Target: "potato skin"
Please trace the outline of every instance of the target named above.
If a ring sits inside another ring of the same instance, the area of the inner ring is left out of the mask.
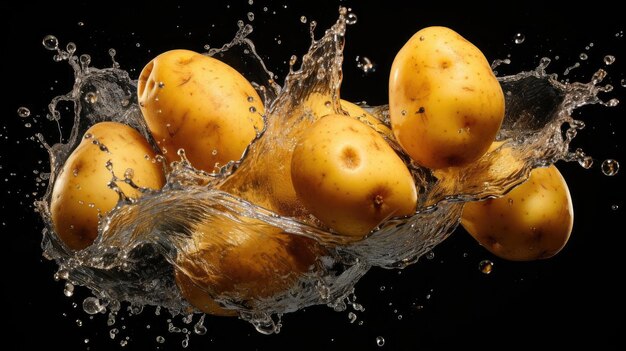
[[[222,166],[232,160],[239,160],[245,149],[263,127],[263,102],[251,84],[237,71],[219,60],[188,50],[171,50],[159,55],[146,65],[142,71],[138,81],[138,100],[147,125],[168,162],[179,160],[178,149],[184,149],[188,159],[195,168],[210,172],[215,171],[216,164]]]
[[[153,162],[155,153],[145,138],[133,128],[117,122],[102,122],[96,124],[87,130],[83,139],[64,164],[54,184],[50,206],[52,221],[55,231],[63,242],[72,250],[81,250],[91,245],[97,236],[99,214],[104,215],[118,203],[118,194],[107,186],[113,175],[106,167],[107,161],[111,161],[115,175],[119,178],[123,178],[127,169],[133,169],[132,181],[139,186],[155,189],[159,189],[164,185],[165,181],[161,163]],[[121,181],[117,183],[126,196],[135,198],[141,196],[140,192]],[[106,151],[101,150],[101,146],[106,147]]]
[[[554,256],[564,247],[570,236],[573,226],[573,208],[570,194],[566,182],[556,167],[552,165],[546,168],[538,168],[533,170],[528,180],[515,188],[503,197],[482,201],[466,203],[462,215],[461,224],[476,240],[488,250],[497,256],[508,260],[519,261],[524,261],[548,258]]]
[[[399,143],[416,163],[432,169],[466,165],[476,160],[485,153],[495,138],[503,120],[505,103],[502,90],[485,57],[480,50],[453,30],[443,27],[428,27],[417,32],[398,53],[392,65],[389,83],[389,109],[392,129]]]
[[[287,290],[296,282],[301,275],[311,270],[321,251],[317,243],[312,239],[286,233],[275,227],[270,226],[258,220],[246,219],[244,224],[225,221],[220,222],[202,223],[197,225],[192,235],[191,242],[178,256],[175,278],[183,296],[189,303],[205,313],[224,316],[231,316],[236,314],[234,310],[226,309],[213,299],[209,291],[216,296],[226,296],[247,307],[254,307],[256,300],[266,298]]]
[[[412,176],[403,162],[382,137],[369,127],[354,119],[346,116],[333,114],[326,116],[315,122],[299,141],[294,150],[291,166],[292,179],[296,193],[309,211],[328,226],[343,235],[362,237],[366,235],[384,220],[393,216],[411,215],[415,210],[417,198],[415,185]]]

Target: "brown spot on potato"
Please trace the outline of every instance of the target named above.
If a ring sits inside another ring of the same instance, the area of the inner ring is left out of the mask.
[[[442,60],[440,63],[440,68],[442,69],[446,69],[450,67],[451,66],[451,62],[447,60]]]
[[[349,169],[353,169],[358,167],[360,165],[361,161],[360,157],[357,151],[353,148],[349,146],[347,146],[342,150],[341,155],[341,160],[344,166]]]
[[[380,185],[376,187],[369,193],[368,198],[371,202],[374,210],[379,213],[382,212],[383,207],[385,203],[385,199],[390,195],[391,191],[386,185]]]

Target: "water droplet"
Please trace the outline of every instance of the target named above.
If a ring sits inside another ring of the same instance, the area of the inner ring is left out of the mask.
[[[300,18],[300,22],[302,23],[306,23],[307,21],[307,20],[306,16],[301,16]]]
[[[89,339],[84,339],[84,343],[86,344],[89,343]]]
[[[120,331],[116,328],[114,328],[109,331],[109,335],[111,339],[115,339],[116,336],[119,332]]]
[[[53,50],[58,50],[58,40],[55,36],[51,35],[47,35],[43,38],[42,42],[43,46],[48,50],[54,51]]]
[[[354,313],[349,311],[348,316],[350,323],[354,323],[356,321],[357,317],[358,316]]]
[[[76,24],[80,27],[83,27],[84,26],[84,22],[80,21]]]
[[[77,326],[81,327],[83,323],[82,322],[80,319],[78,319],[74,322],[76,322]]]
[[[71,42],[69,42],[66,46],[66,51],[71,55],[75,52],[77,48],[75,43]]]
[[[110,48],[108,51],[108,54],[113,58],[116,54],[116,50],[114,48]]]
[[[203,325],[205,316],[203,313],[200,318],[198,322],[194,325],[194,333],[196,333],[198,335],[205,335],[207,331],[207,328]]]
[[[385,291],[386,287],[384,285],[380,287],[380,291]]]
[[[402,116],[406,116],[407,112],[406,110],[402,110],[401,112]]]
[[[126,179],[132,179],[134,176],[134,170],[132,168],[128,168],[125,170],[124,177]]]
[[[82,54],[81,56],[80,54],[79,60],[81,65],[84,68],[90,64],[91,60],[91,59],[90,55],[86,54]]]
[[[614,63],[616,59],[613,55],[606,55],[603,60],[605,64],[606,65],[610,65]]]
[[[30,116],[31,111],[27,108],[22,106],[17,109],[17,113],[19,117],[24,118]]]
[[[579,56],[580,60],[586,60],[588,59],[588,55],[585,53],[581,53]]]
[[[364,57],[358,56],[356,57],[357,67],[365,73],[373,72],[375,70],[375,66],[373,62],[367,57],[363,56]]]
[[[247,15],[248,20],[250,21],[254,21],[254,19],[255,17],[253,12],[248,12]]]
[[[400,313],[397,317],[398,320],[402,320],[403,317]]]
[[[351,25],[356,24],[357,22],[357,18],[356,14],[352,13],[349,13],[347,16],[346,20],[346,24]]]
[[[612,210],[615,211],[619,209],[619,205],[615,204],[614,203],[611,207]]]
[[[486,274],[490,274],[493,270],[493,262],[489,260],[482,260],[479,264],[479,269],[482,273]]]
[[[211,155],[216,156],[218,154],[218,150],[217,149],[213,149],[211,152]]]
[[[253,5],[254,1],[255,0],[248,0],[248,4],[251,5]]]
[[[614,107],[618,105],[619,104],[619,100],[616,98],[612,98],[604,104],[605,106],[610,107]]]
[[[514,39],[513,40],[515,44],[522,44],[525,40],[525,35],[521,33],[518,33],[514,35]]]
[[[92,104],[98,101],[98,97],[97,93],[93,92],[88,92],[87,94],[86,92],[84,99],[87,103]]]
[[[613,176],[617,174],[619,170],[619,162],[613,159],[605,159],[601,165],[602,173],[608,176]]]
[[[426,258],[430,260],[434,259],[435,255],[436,254],[432,251],[430,251],[426,254]]]
[[[157,336],[156,339],[157,342],[161,344],[163,344],[165,342],[165,338],[162,336]]]
[[[379,337],[376,337],[375,342],[376,340],[376,345],[380,347],[384,346],[385,342],[385,339],[381,336],[377,336]]]
[[[87,297],[83,302],[83,310],[88,314],[93,315],[102,312],[105,308],[103,307],[98,299],[94,297]]]
[[[249,111],[253,113],[256,112],[256,108],[254,106],[250,106]]]
[[[70,297],[73,295],[74,289],[74,285],[68,282],[67,282],[64,287],[64,291],[63,292],[65,296]]]

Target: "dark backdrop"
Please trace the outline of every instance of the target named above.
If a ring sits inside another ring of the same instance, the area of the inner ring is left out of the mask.
[[[79,307],[88,292],[78,287],[73,298],[63,296],[63,283],[52,280],[55,264],[40,257],[41,221],[31,205],[44,191],[34,186],[35,171],[47,172],[47,156],[31,136],[40,130],[53,137],[55,126],[44,118],[46,105],[53,96],[70,91],[72,76],[67,63],[55,63],[40,43],[45,34],[55,34],[63,45],[74,40],[80,53],[90,53],[96,66],[110,65],[107,49],[116,48],[118,62],[136,78],[143,65],[158,53],[177,47],[201,51],[204,45],[219,46],[234,36],[237,19],[247,20],[247,12],[255,13],[253,39],[269,67],[284,78],[290,55],[302,56],[309,44],[308,25],[300,22],[301,15],[318,22],[317,36],[336,20],[338,4],[352,7],[359,20],[347,30],[342,97],[354,101],[367,100],[371,105],[387,103],[387,76],[395,53],[414,32],[428,25],[444,25],[453,28],[481,48],[489,60],[510,56],[513,62],[500,70],[509,73],[535,68],[541,56],[560,57],[548,70],[561,74],[565,68],[580,60],[581,65],[567,76],[572,80],[588,81],[596,68],[604,67],[615,90],[603,96],[626,100],[624,60],[623,15],[606,5],[549,9],[529,4],[458,8],[445,2],[432,8],[392,1],[349,1],[301,2],[232,0],[192,4],[184,1],[145,6],[126,2],[84,2],[76,4],[31,4],[25,1],[0,5],[3,39],[0,181],[3,290],[3,321],[10,325],[3,328],[2,349],[28,349],[36,345],[67,350],[156,349],[181,349],[182,335],[167,333],[167,316],[154,316],[154,307],[115,324],[121,331],[112,341],[104,314],[91,318]],[[322,305],[284,316],[281,334],[268,336],[257,333],[248,323],[234,319],[206,318],[207,335],[191,337],[188,350],[355,349],[432,350],[452,348],[513,349],[594,344],[594,349],[623,349],[622,333],[625,320],[623,270],[624,169],[614,177],[603,176],[599,163],[608,157],[624,162],[624,103],[614,108],[587,107],[576,112],[588,125],[573,142],[595,158],[594,166],[588,171],[573,163],[558,164],[569,185],[575,208],[575,227],[569,244],[557,257],[540,262],[514,263],[500,260],[483,249],[461,229],[434,250],[434,259],[424,259],[402,271],[373,269],[357,284],[356,296],[366,311],[357,313],[357,321],[351,324],[347,312],[336,312]],[[368,56],[376,65],[376,72],[366,75],[356,67],[355,56]],[[494,270],[489,276],[478,271],[478,263],[485,258],[494,261]],[[15,112],[19,106],[29,106],[32,116],[22,120]],[[617,62],[605,68],[602,60],[607,53],[617,56]],[[517,32],[526,36],[523,44],[513,44]],[[378,336],[385,338],[384,347],[375,345]],[[156,343],[156,336],[165,336],[165,344]],[[128,336],[129,343],[123,349],[119,343]],[[589,59],[578,60],[583,51]]]

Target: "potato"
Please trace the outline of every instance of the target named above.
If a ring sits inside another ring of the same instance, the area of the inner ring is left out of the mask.
[[[504,116],[505,105],[503,92],[485,57],[479,49],[451,29],[443,27],[428,27],[417,32],[398,53],[392,65],[389,86],[389,109],[392,129],[399,143],[412,159],[420,165],[433,169],[466,165],[478,159],[487,151],[500,127]]]
[[[293,149],[273,149],[272,158],[281,160],[281,162],[273,162],[268,165],[261,165],[263,171],[259,171],[259,165],[255,165],[257,171],[252,177],[237,181],[236,185],[233,179],[227,180],[222,190],[237,194],[258,205],[269,209],[281,215],[295,217],[306,215],[306,211],[296,193],[291,180],[291,160]],[[292,113],[296,114],[313,113],[312,119],[316,119],[329,114],[334,114],[330,101],[330,97],[317,93],[313,93]],[[386,137],[393,138],[391,130],[375,117],[351,102],[341,100],[341,106],[352,117],[361,121]],[[242,187],[247,189],[246,194],[238,193]],[[250,184],[255,184],[256,189],[248,189]],[[297,139],[301,133],[296,132],[293,139]]]
[[[346,100],[340,99],[340,107],[350,116],[362,122],[371,127],[376,131],[386,137],[392,139],[393,135],[392,131],[378,119],[359,106]],[[335,114],[329,97],[326,96],[319,93],[313,93],[304,101],[303,105],[309,109],[317,118],[331,114]]]
[[[189,244],[178,253],[175,279],[184,298],[191,304],[205,313],[227,316],[236,314],[232,309],[223,308],[213,297],[226,297],[246,307],[253,307],[259,299],[269,298],[290,288],[304,274],[314,267],[319,248],[313,239],[288,234],[259,220],[248,219],[241,223],[237,223],[224,218],[216,218],[210,222],[202,222],[195,227]]]
[[[111,161],[113,171],[117,177],[123,179],[126,175],[131,176],[127,170],[132,170],[132,179],[136,185],[147,188],[160,189],[165,181],[161,163],[153,162],[155,153],[145,138],[133,128],[117,122],[100,122],[88,129],[83,139],[64,164],[54,184],[50,206],[52,221],[55,231],[63,242],[71,249],[76,250],[83,249],[91,245],[97,236],[99,216],[104,215],[117,204],[119,197],[117,193],[108,187],[108,183],[112,180],[113,176],[106,166],[107,161]],[[122,181],[115,182],[127,197],[138,198],[142,193]]]
[[[569,190],[565,181],[556,167],[552,165],[546,168],[537,168],[532,171],[528,180],[515,188],[503,197],[465,204],[461,220],[462,226],[482,245],[495,255],[508,260],[523,261],[547,258],[554,256],[563,248],[568,240],[573,227],[573,209]]]
[[[298,142],[294,150],[291,165],[292,180],[297,195],[311,213],[328,226],[341,234],[362,238],[387,218],[394,216],[410,215],[415,211],[417,198],[415,185],[412,176],[403,162],[395,152],[380,135],[370,128],[354,119],[341,115],[332,114],[324,117],[314,123]]]
[[[187,158],[195,168],[211,172],[216,170],[216,165],[221,166],[232,160],[239,160],[245,149],[263,127],[263,102],[251,84],[233,68],[217,59],[186,50],[171,50],[156,57],[143,68],[138,83],[138,98],[146,123],[168,162],[180,160],[177,151],[181,148],[185,150]]]

